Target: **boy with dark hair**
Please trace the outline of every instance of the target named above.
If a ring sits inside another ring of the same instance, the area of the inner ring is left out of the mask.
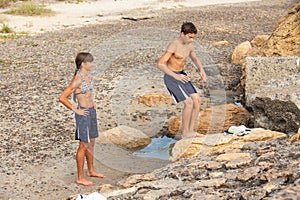
[[[185,35],[189,33],[192,33],[197,34],[197,29],[193,23],[189,22],[186,22],[182,24],[181,29],[181,33],[184,33]]]
[[[204,71],[201,63],[197,57],[192,44],[193,39],[195,38],[197,33],[197,29],[193,23],[189,22],[182,23],[180,36],[174,40],[170,43],[167,49],[158,62],[158,68],[165,73],[164,77],[164,81],[167,88],[174,99],[178,103],[183,101],[184,107],[182,114],[182,138],[187,138],[200,136],[200,134],[194,131],[195,123],[199,114],[201,103],[201,99],[189,78],[187,74],[183,71],[184,69],[187,57],[190,57],[194,64],[199,68],[201,77],[203,82],[206,82],[206,75]]]

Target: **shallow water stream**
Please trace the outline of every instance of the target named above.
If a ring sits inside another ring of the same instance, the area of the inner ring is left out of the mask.
[[[170,156],[171,150],[173,146],[177,141],[177,140],[170,138],[166,136],[161,136],[163,137],[153,138],[150,144],[146,147],[140,150],[134,152],[133,155],[140,157],[149,158],[156,158],[164,160],[168,160]]]

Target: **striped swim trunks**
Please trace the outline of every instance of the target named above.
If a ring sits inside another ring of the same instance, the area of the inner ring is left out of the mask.
[[[89,143],[91,138],[97,138],[98,136],[98,130],[97,121],[96,110],[93,108],[95,107],[92,107],[88,109],[89,114],[86,116],[79,115],[75,113],[76,128],[75,137],[76,140],[80,140],[82,142]],[[86,108],[80,107],[81,109],[85,109]]]
[[[171,95],[177,103],[178,103],[187,99],[192,94],[197,93],[197,92],[191,81],[187,82],[188,83],[183,83],[180,81],[166,74],[164,76],[164,82],[167,88]],[[183,71],[179,71],[181,72],[174,72],[177,74],[181,74],[188,75]]]

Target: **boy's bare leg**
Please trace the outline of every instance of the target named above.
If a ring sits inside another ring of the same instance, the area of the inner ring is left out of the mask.
[[[86,148],[86,144],[84,142],[80,142],[79,145],[79,147],[77,151],[76,157],[77,167],[78,177],[76,182],[79,184],[86,186],[90,186],[94,185],[94,183],[84,178],[84,160],[87,149]]]
[[[93,153],[94,155],[94,151],[95,139],[93,139],[95,138],[91,139],[90,143],[87,144],[86,158],[87,158],[88,171],[87,175],[91,177],[94,177],[102,178],[106,177],[102,174],[95,172],[93,162],[94,158]]]
[[[194,130],[196,121],[199,115],[200,108],[201,102],[201,100],[198,94],[193,94],[189,96],[192,98],[193,102],[193,109],[191,115],[189,127],[189,132],[192,133],[197,133]]]
[[[182,113],[182,136],[183,138],[186,137],[189,132],[189,127],[191,115],[191,113],[193,109],[193,102],[191,98],[187,98],[183,103],[184,103],[184,107]]]
[[[198,94],[193,94],[191,95],[190,95],[192,102],[192,109],[189,114],[190,116],[188,126],[188,131],[184,134],[182,136],[183,138],[187,138],[196,137],[202,136],[202,134],[200,134],[195,131],[194,132],[195,124],[195,123],[198,117],[200,108],[201,102],[200,98]]]

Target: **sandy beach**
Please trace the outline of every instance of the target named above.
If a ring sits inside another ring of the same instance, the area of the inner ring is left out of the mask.
[[[156,0],[145,0],[141,1],[131,0],[102,0],[98,1],[85,1],[80,3],[72,2],[57,2],[49,1],[43,2],[44,5],[56,13],[54,16],[43,17],[35,16],[31,17],[17,16],[2,14],[0,16],[5,19],[5,23],[14,30],[21,33],[23,31],[31,34],[70,28],[78,27],[86,25],[106,23],[109,21],[113,21],[118,20],[123,17],[155,17],[154,12],[161,10],[170,10],[184,8],[188,8],[211,5],[246,2],[252,2],[258,0],[213,0],[209,1],[189,0],[191,1],[183,0],[178,1],[174,0],[166,0],[162,1]],[[6,10],[8,9],[0,9],[0,13]]]
[[[47,4],[48,7],[59,13],[52,17],[25,17],[4,15],[7,19],[7,24],[17,32],[25,31],[30,34],[13,40],[1,41],[0,70],[1,89],[0,94],[0,113],[1,123],[0,132],[1,178],[0,199],[10,200],[37,199],[65,199],[80,193],[91,193],[104,184],[114,185],[121,179],[131,174],[148,172],[166,165],[170,161],[153,158],[144,158],[133,156],[131,152],[112,145],[97,144],[95,152],[95,166],[98,171],[106,175],[105,179],[90,178],[97,184],[92,187],[79,186],[75,183],[77,174],[75,158],[78,142],[74,140],[74,115],[58,102],[58,97],[74,75],[74,57],[78,51],[91,51],[95,57],[95,67],[93,73],[96,80],[96,100],[100,132],[121,125],[128,125],[143,131],[150,137],[155,137],[163,132],[169,119],[180,112],[181,106],[173,104],[166,107],[156,107],[151,109],[137,103],[137,97],[147,93],[159,93],[168,94],[163,85],[162,74],[156,67],[157,60],[170,40],[178,35],[180,26],[183,21],[193,21],[200,30],[195,44],[202,61],[206,66],[212,94],[225,94],[215,103],[230,102],[233,98],[227,94],[238,95],[238,91],[229,90],[237,85],[241,74],[241,66],[230,64],[231,54],[238,43],[253,39],[257,35],[270,34],[279,18],[284,15],[296,1],[291,0],[281,1],[224,0],[210,1],[210,6],[198,0],[186,1],[159,1],[151,0],[134,2],[130,0],[102,1],[90,1],[76,4],[63,2]],[[200,80],[189,61],[187,67],[198,87]],[[203,109],[211,105],[211,101],[205,98],[199,87],[199,92],[203,99]],[[228,40],[229,46],[212,46],[213,42]],[[122,19],[124,16],[134,18],[149,17],[138,21]],[[133,121],[131,116],[137,116],[137,120]]]

